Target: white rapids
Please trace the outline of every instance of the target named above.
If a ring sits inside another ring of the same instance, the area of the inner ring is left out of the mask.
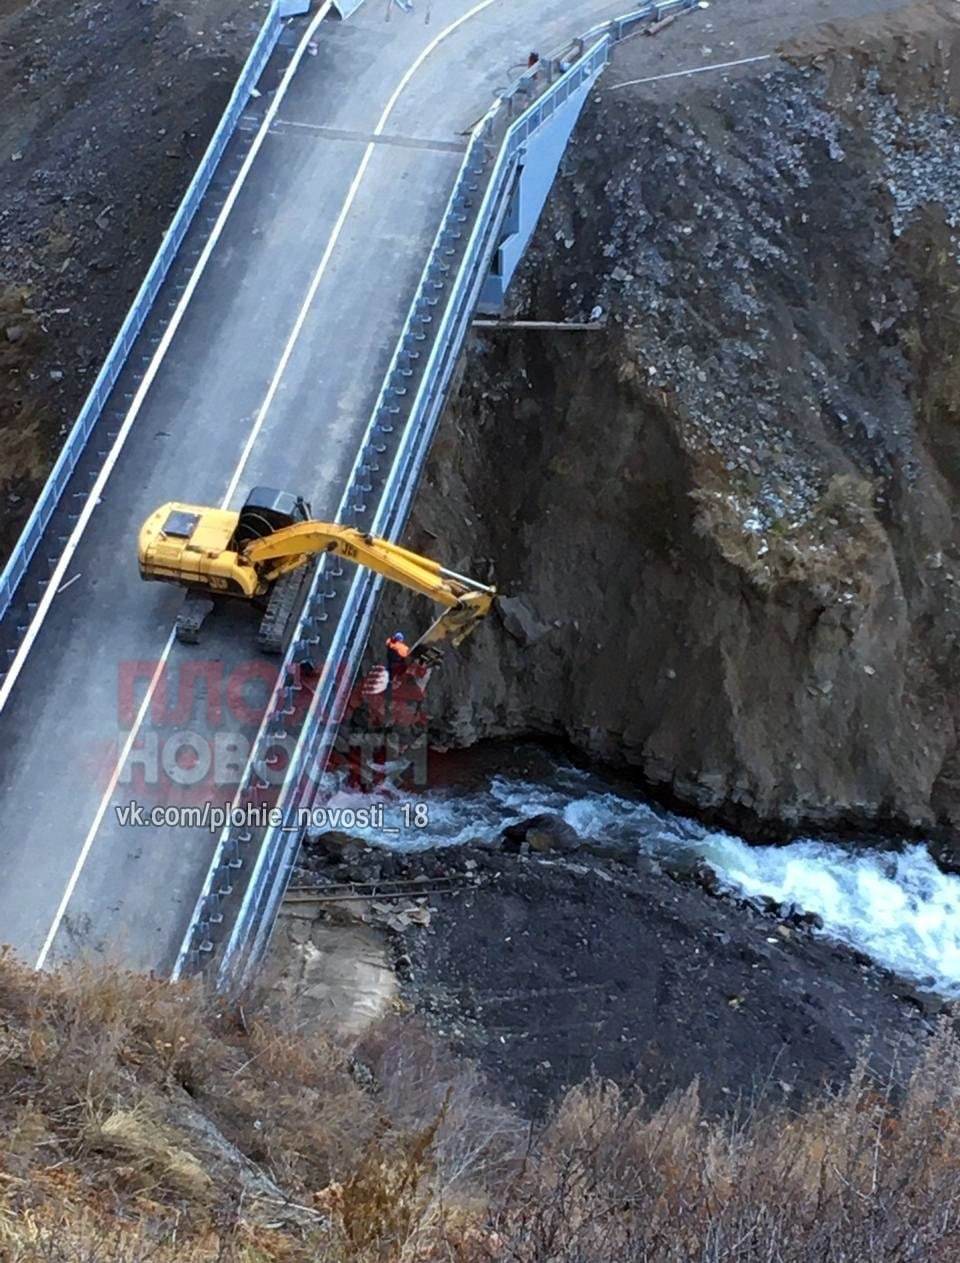
[[[781,846],[752,846],[729,834],[713,830],[615,791],[595,775],[560,763],[549,785],[495,774],[480,790],[434,790],[412,800],[422,804],[419,828],[409,817],[392,837],[378,829],[350,830],[374,843],[408,851],[493,840],[505,826],[543,811],[561,815],[582,837],[676,861],[705,860],[715,870],[722,886],[731,894],[758,900],[765,897],[820,915],[823,933],[865,953],[878,963],[947,996],[960,998],[960,877],[941,872],[922,844],[907,845],[895,851],[867,847],[856,850],[822,841],[804,840]],[[400,805],[411,800],[388,788],[369,796],[341,791],[328,800],[330,806],[383,803],[387,818],[398,823]]]

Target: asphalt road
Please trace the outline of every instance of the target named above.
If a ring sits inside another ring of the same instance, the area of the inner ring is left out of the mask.
[[[489,106],[496,88],[517,75],[531,48],[549,48],[625,8],[623,0],[526,0],[418,0],[413,14],[370,0],[346,23],[325,22],[296,74],[72,559],[70,580],[51,605],[0,719],[3,883],[0,892],[0,938],[36,964],[89,954],[139,969],[168,970],[182,939],[217,839],[215,830],[124,825],[114,809],[136,799],[141,805],[225,802],[232,796],[276,669],[256,652],[253,621],[241,610],[212,619],[198,647],[170,643],[180,597],[175,589],[140,582],[135,555],[137,529],[149,511],[168,499],[239,505],[250,487],[261,483],[302,492],[320,517],[333,517],[461,159],[465,131]],[[166,683],[142,714],[144,689],[162,661]]]
[[[237,505],[258,482],[306,494],[318,516],[333,516],[457,170],[466,129],[487,109],[497,88],[516,76],[531,49],[549,50],[599,21],[630,9],[629,0],[418,0],[409,16],[383,0],[369,0],[347,23],[325,22],[296,74],[72,560],[69,585],[55,597],[0,720],[1,863],[0,939],[38,965],[89,954],[140,969],[170,969],[217,841],[215,831],[123,826],[114,810],[135,798],[145,805],[229,801],[273,680],[273,666],[255,651],[253,618],[239,609],[211,620],[200,647],[170,643],[180,593],[139,580],[135,556],[136,530],[149,511],[168,499]],[[600,90],[624,81],[772,52],[780,41],[813,22],[900,7],[888,0],[718,0],[650,40],[638,36],[621,49]],[[166,661],[166,682],[145,710],[140,702],[158,663]],[[638,90],[676,92],[683,82],[673,79]]]

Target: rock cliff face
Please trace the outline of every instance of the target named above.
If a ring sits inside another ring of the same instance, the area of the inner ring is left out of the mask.
[[[592,757],[635,767],[650,784],[741,829],[955,824],[959,821],[960,543],[955,514],[960,480],[960,32],[947,4],[913,9],[895,30],[834,32],[758,76],[698,87],[666,102],[607,90],[590,102],[517,286],[518,314],[537,319],[586,319],[600,307],[600,332],[478,332],[438,437],[407,539],[511,593],[504,619],[490,621],[431,684],[435,739],[446,745],[521,734],[559,735]],[[389,596],[382,626],[409,615],[404,600]]]

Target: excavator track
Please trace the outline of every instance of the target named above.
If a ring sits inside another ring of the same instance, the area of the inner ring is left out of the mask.
[[[265,611],[258,630],[258,645],[262,652],[277,655],[284,651],[291,625],[298,611],[299,601],[305,580],[310,571],[310,567],[289,572],[282,576],[273,584]]]
[[[177,640],[186,644],[194,644],[198,642],[200,630],[206,618],[213,608],[214,603],[212,599],[194,592],[188,592],[176,620],[175,633]]]

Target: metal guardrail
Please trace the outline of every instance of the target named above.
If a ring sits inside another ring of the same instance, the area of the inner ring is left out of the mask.
[[[508,205],[519,158],[528,139],[566,100],[601,72],[608,58],[609,39],[603,38],[509,126],[492,168],[478,210],[475,205],[484,168],[489,165],[488,138],[502,103],[498,102],[475,129],[369,424],[337,518],[392,539],[402,531]],[[261,830],[227,828],[223,832],[194,917],[175,966],[174,977],[201,967],[218,952],[219,985],[235,984],[263,949],[301,838],[293,822],[298,808],[311,804],[362,657],[381,584],[380,577],[358,570],[350,575],[334,635],[325,649],[322,668],[278,795],[270,785],[271,757],[293,736],[286,721],[297,717],[299,696],[307,686],[297,665],[313,658],[329,615],[331,581],[343,577],[342,567],[324,558],[316,573],[236,799],[239,804],[274,807],[276,822]],[[374,486],[382,484],[374,505]]]
[[[325,762],[341,715],[358,669],[381,580],[370,571],[345,572],[340,562],[323,556],[314,577],[234,802],[257,807],[272,805],[283,815],[283,823],[263,831],[259,840],[249,828],[224,828],[173,973],[174,978],[203,966],[218,947],[222,949],[221,972],[237,976],[240,960],[250,954],[245,944],[258,942],[279,903],[286,869],[300,841],[289,829],[289,817],[309,801],[312,768]],[[399,442],[411,384],[434,326],[440,301],[437,290],[454,276],[468,238],[467,225],[488,157],[486,142],[489,115],[474,131],[384,381],[337,512],[337,520],[370,527],[373,486]],[[299,664],[309,661],[321,667],[303,725],[316,739],[303,742],[300,732],[290,733],[306,686]],[[293,737],[294,749],[279,796],[272,792],[271,767],[279,746]],[[332,609],[337,611],[332,636],[328,633]],[[216,941],[224,931],[230,933],[227,944]]]
[[[613,44],[633,34],[638,25],[659,21],[673,13],[697,7],[702,0],[662,0],[658,3],[652,0],[648,4],[619,17],[598,24],[582,35],[567,43],[547,58],[542,58],[526,70],[507,88],[500,90],[499,94],[503,102],[507,103],[511,114],[518,100],[529,102],[536,95],[545,70],[551,80],[555,74],[564,72],[575,61],[582,57],[585,50],[603,36],[608,36]]]
[[[95,381],[68,436],[0,578],[0,620],[4,617],[73,473],[110,394],[113,389],[183,241],[248,100],[280,38],[285,17],[308,10],[310,0],[274,0],[245,63],[223,115]]]
[[[173,972],[175,978],[216,961],[216,984],[223,989],[241,985],[264,951],[302,838],[294,822],[298,808],[312,805],[365,648],[383,580],[361,569],[345,580],[341,564],[324,559],[318,567],[235,802],[275,806],[274,822],[261,829],[224,829]],[[523,87],[507,90],[475,129],[373,413],[337,518],[394,540],[402,532],[509,203],[515,177],[527,141],[570,96],[603,71],[614,43],[640,24],[695,6],[699,0],[664,0],[602,25],[580,41],[573,63],[506,129],[478,211],[471,213],[495,127]],[[308,690],[299,665],[314,660],[323,649],[321,672],[295,738],[288,721],[296,718],[298,695]],[[271,752],[293,738],[295,743],[279,795],[270,793]],[[333,604],[341,605],[333,636],[323,636]],[[372,502],[377,482],[383,483],[374,509]],[[533,78],[536,67],[519,79],[521,85]],[[560,68],[552,61],[549,76]]]
[[[657,22],[671,14],[699,7],[700,0],[660,0],[660,3],[652,2],[619,17],[597,25],[589,30],[582,38],[584,42],[588,43],[600,36],[607,35],[614,44],[632,34],[637,26],[653,21]]]

